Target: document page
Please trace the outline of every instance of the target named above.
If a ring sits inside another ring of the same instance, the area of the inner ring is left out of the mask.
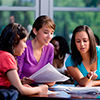
[[[100,87],[68,87],[68,89],[67,87],[65,91],[68,93],[78,93],[78,94],[82,93],[85,94],[83,93],[88,94],[96,94],[100,93]]]
[[[56,90],[54,91],[59,90],[63,90],[68,93],[71,93],[74,94],[72,93],[76,94],[74,93],[79,94],[100,94],[100,86],[94,87],[76,87],[73,85],[69,86],[71,85],[66,86],[68,85],[64,86],[65,85],[58,85],[56,86],[50,87],[50,90]]]
[[[33,81],[40,83],[53,82],[61,82],[65,81],[69,79],[70,78],[62,74],[58,71],[49,63],[43,67],[35,73],[28,78],[31,78],[35,80]]]

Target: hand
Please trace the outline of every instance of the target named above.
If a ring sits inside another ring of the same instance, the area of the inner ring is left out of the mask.
[[[40,87],[40,93],[44,94],[48,92],[48,86],[46,85],[42,85],[38,87]]]
[[[88,74],[88,77],[91,77],[92,76],[91,80],[93,80],[97,79],[98,76],[95,72],[95,71],[92,72],[91,70]]]
[[[21,79],[22,84],[30,84],[36,81],[34,81],[34,80],[27,77],[23,77],[23,79]]]
[[[57,82],[49,82],[47,83],[46,84],[50,87],[51,87]]]
[[[64,70],[64,71],[67,76],[71,76],[68,70]]]
[[[27,84],[23,84],[23,86],[33,88],[31,86]]]

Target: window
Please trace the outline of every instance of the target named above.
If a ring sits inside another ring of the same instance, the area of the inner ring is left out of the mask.
[[[9,18],[12,14],[15,18],[15,22],[16,22],[23,25],[24,27],[29,29],[29,32],[34,21],[34,19],[40,15],[46,15],[52,18],[54,21],[56,25],[55,35],[60,35],[64,36],[69,43],[70,46],[70,43],[71,35],[73,31],[76,26],[84,24],[90,26],[95,34],[99,37],[100,37],[100,33],[99,35],[100,30],[99,26],[100,20],[100,0],[0,0],[0,19],[1,23],[0,24],[0,32],[9,22]]]
[[[17,24],[18,23],[22,25],[27,29],[30,31],[32,27],[32,25],[34,21],[34,20],[38,15],[39,17],[39,0],[0,0],[0,23],[1,21],[0,26],[0,34],[2,30],[9,22],[10,24],[10,19],[11,17],[13,21],[13,18]]]
[[[87,25],[91,27],[95,35],[96,34],[99,38],[100,36],[100,32],[99,34],[100,30],[100,1],[98,0],[74,0],[74,3],[73,0],[54,0],[53,3],[53,18],[56,25],[56,28],[55,35],[61,35],[65,37],[69,44],[70,46],[70,41],[72,33],[75,27],[77,27],[79,25]]]

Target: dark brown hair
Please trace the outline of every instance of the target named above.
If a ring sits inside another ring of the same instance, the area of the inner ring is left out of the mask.
[[[82,26],[79,26],[74,29],[71,41],[71,47],[72,55],[72,59],[74,62],[74,66],[78,66],[76,65],[81,64],[82,60],[82,58],[76,46],[75,41],[75,36],[77,32],[85,31],[88,35],[90,43],[90,50],[89,48],[90,52],[90,64],[94,63],[96,60],[96,56],[97,58],[96,54],[97,56],[96,49],[95,38],[93,32],[89,26],[85,25],[80,25]]]
[[[35,21],[33,24],[32,28],[36,28],[37,31],[45,25],[46,25],[54,30],[55,30],[55,24],[53,20],[45,15],[41,15],[43,16],[39,16]],[[30,39],[30,37],[35,38],[35,34],[33,33],[33,29],[32,29],[30,34],[29,37]]]
[[[14,48],[19,42],[19,41],[27,36],[28,36],[29,33],[28,32],[26,29],[17,23],[11,23],[7,25],[2,32],[0,38],[0,50],[6,51],[12,54],[13,56],[14,54]]]

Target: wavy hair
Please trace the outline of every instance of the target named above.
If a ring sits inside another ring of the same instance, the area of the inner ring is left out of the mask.
[[[0,50],[6,51],[12,54],[13,56],[14,54],[14,48],[19,42],[19,41],[27,36],[28,36],[28,31],[23,27],[17,23],[11,23],[7,25],[2,32],[0,38]]]

